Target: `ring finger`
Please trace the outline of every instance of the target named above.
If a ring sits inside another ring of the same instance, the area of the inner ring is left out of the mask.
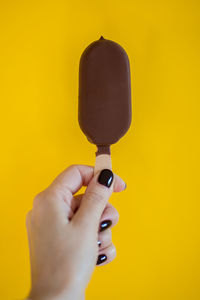
[[[98,256],[97,263],[95,264],[102,266],[107,264],[111,262],[116,256],[116,250],[114,245],[112,244],[111,243],[108,247],[100,251]]]
[[[111,229],[106,229],[108,230],[99,233],[98,237],[98,241],[99,249],[101,250],[107,247],[111,244],[112,240],[112,238]]]

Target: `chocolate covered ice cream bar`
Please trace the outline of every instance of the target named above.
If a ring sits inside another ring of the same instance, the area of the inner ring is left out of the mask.
[[[118,141],[127,131],[131,123],[131,90],[130,69],[129,60],[126,52],[120,45],[113,41],[105,39],[102,37],[98,40],[93,42],[83,52],[80,60],[79,71],[79,99],[78,118],[80,127],[90,142],[97,145],[96,157],[103,155],[103,157],[110,155],[110,146]]]

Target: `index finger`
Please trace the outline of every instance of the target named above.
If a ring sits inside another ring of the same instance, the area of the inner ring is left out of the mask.
[[[57,176],[55,180],[52,182],[51,187],[54,187],[62,190],[63,191],[67,190],[74,194],[83,186],[87,186],[91,180],[94,174],[94,167],[87,165],[75,164],[70,166]],[[117,175],[115,175],[115,178],[113,190],[114,192],[118,192],[122,191],[125,187],[125,184],[123,180]]]

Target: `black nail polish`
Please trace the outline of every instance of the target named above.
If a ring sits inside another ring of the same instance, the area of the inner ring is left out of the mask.
[[[97,243],[99,247],[101,246],[101,242],[99,240]]]
[[[100,227],[100,232],[104,231],[105,230],[111,226],[112,222],[111,220],[105,220],[101,222]]]
[[[98,265],[106,261],[107,260],[107,256],[104,254],[100,255],[99,254],[97,261],[96,265],[97,264]]]
[[[103,185],[109,188],[111,185],[113,181],[113,174],[111,170],[107,169],[103,169],[100,174],[98,178],[98,182]]]

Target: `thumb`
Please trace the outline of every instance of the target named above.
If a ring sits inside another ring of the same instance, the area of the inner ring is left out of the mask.
[[[114,176],[111,170],[107,169],[103,169],[94,176],[88,185],[84,195],[83,196],[80,206],[78,210],[73,219],[73,221],[78,223],[82,226],[87,226],[91,227],[92,222],[92,227],[98,230],[99,222],[102,214],[105,208],[109,198],[112,193],[113,189]]]

